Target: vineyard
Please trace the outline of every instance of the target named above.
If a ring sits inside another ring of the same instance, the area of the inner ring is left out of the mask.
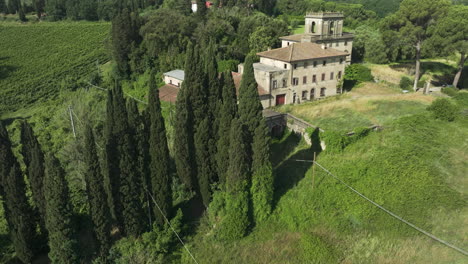
[[[96,62],[103,63],[109,59],[105,49],[105,42],[108,37],[110,23],[67,22],[59,23],[43,23],[22,25],[14,23],[0,23],[0,115],[27,107],[36,102],[52,99],[59,94],[60,89],[73,90],[76,81],[90,74],[96,68]]]

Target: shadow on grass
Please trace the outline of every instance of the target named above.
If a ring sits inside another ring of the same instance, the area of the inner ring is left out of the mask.
[[[1,62],[0,64],[0,80],[7,78],[9,75],[11,73],[17,70],[20,67],[8,65],[1,65]],[[0,62],[9,58],[10,57],[0,57]]]
[[[272,166],[275,167],[288,156],[292,153],[299,143],[301,138],[293,133],[288,131],[284,136],[283,138],[277,141],[274,141],[271,145],[271,158]]]
[[[291,189],[297,185],[297,183],[305,177],[306,173],[311,167],[313,163],[311,162],[314,158],[314,152],[318,156],[322,150],[321,148],[320,141],[319,130],[317,129],[311,134],[312,141],[312,145],[309,147],[301,150],[297,152],[288,158],[283,162],[276,167],[274,171],[274,177],[275,175],[274,183],[275,191],[273,201],[273,208],[275,208],[280,198],[290,189]],[[300,140],[299,136],[294,135],[292,136],[296,137]]]

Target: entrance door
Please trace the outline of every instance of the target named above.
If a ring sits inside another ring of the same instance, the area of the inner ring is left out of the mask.
[[[276,98],[276,105],[284,105],[285,103],[285,96],[287,95],[283,94],[280,94],[282,95],[277,95]]]

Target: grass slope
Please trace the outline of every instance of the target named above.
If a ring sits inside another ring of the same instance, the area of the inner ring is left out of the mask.
[[[104,42],[108,36],[110,23],[68,22],[52,23],[44,22],[33,24],[22,24],[6,22],[0,24],[0,115],[15,111],[29,106],[35,102],[52,99],[57,95],[61,87],[67,87],[62,84],[66,78],[73,80],[87,76],[95,69],[96,61],[103,62],[109,59],[106,54]]]
[[[367,84],[344,96],[315,103],[290,106],[288,111],[314,123],[318,122],[326,129],[340,129],[351,130],[355,127],[381,120],[386,128],[379,132],[374,132],[345,148],[342,153],[329,153],[325,150],[318,155],[318,162],[359,191],[373,200],[418,226],[464,249],[468,249],[468,228],[466,221],[468,214],[467,194],[468,116],[462,116],[450,123],[434,119],[425,108],[435,98],[416,94],[402,95],[391,87],[376,87],[372,84]],[[265,222],[253,228],[248,236],[238,241],[228,243],[216,241],[212,234],[209,222],[205,219],[190,242],[191,251],[200,262],[213,263],[464,263],[466,257],[421,234],[370,204],[316,167],[314,181],[311,164],[295,161],[312,158],[313,150],[300,139],[291,134],[287,134],[281,139],[272,143],[272,154],[275,176],[275,208],[272,216]],[[357,117],[344,117],[339,125],[327,119],[354,112]],[[183,263],[190,263],[190,259],[184,254]],[[340,107],[345,110],[340,113],[335,113]]]

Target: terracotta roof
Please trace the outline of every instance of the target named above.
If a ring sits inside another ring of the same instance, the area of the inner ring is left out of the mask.
[[[340,51],[336,50],[332,48],[322,49],[321,45],[316,44],[308,42],[302,43],[293,43],[287,47],[275,49],[268,51],[257,53],[258,56],[282,61],[287,62],[291,62],[312,59],[330,57],[345,56],[350,54]]]
[[[236,72],[232,72],[232,75],[236,89],[236,95],[239,95],[239,91],[240,85],[242,78],[242,74]],[[257,86],[258,94],[261,95],[265,95],[270,94],[264,88],[258,85]]]
[[[159,97],[161,101],[164,101],[174,103],[176,102],[177,95],[179,91],[180,88],[174,85],[168,84],[165,85],[159,88]]]

